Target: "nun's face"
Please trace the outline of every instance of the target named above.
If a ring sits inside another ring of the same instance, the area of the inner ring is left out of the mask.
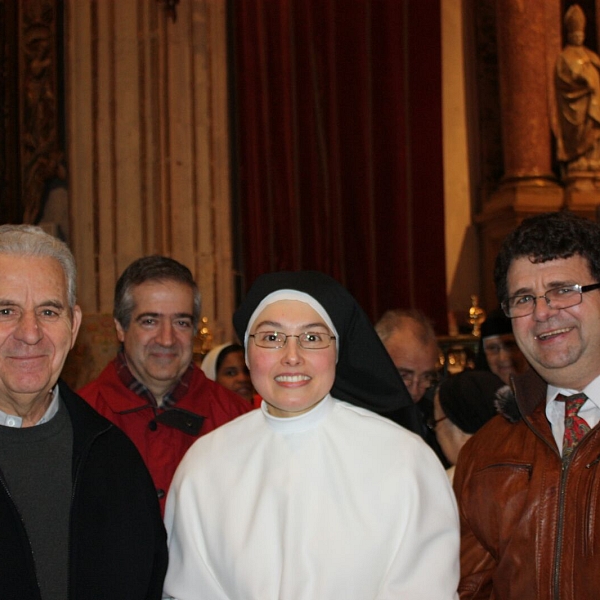
[[[300,346],[296,337],[289,337],[283,348],[273,349],[258,347],[251,338],[248,343],[248,360],[252,381],[258,393],[265,401],[270,414],[280,417],[292,417],[307,412],[317,404],[330,392],[335,378],[336,358],[336,340],[324,349],[304,349]],[[288,335],[297,335],[306,332],[333,334],[316,311],[306,303],[294,300],[281,300],[268,305],[257,317],[250,333],[279,331]]]

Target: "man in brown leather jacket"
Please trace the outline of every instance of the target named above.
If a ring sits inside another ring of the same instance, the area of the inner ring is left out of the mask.
[[[458,461],[454,484],[461,514],[461,599],[528,600],[589,600],[600,597],[600,426],[600,294],[600,225],[567,212],[541,214],[527,219],[506,238],[496,261],[495,276],[498,297],[507,316],[513,320],[514,338],[534,369],[512,378],[514,393],[503,399],[502,414],[489,421],[463,448]]]

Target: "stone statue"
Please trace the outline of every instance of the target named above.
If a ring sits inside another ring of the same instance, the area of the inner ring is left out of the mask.
[[[555,78],[558,113],[559,131],[557,137],[557,158],[566,164],[567,173],[593,171],[600,171],[600,57],[582,44],[585,38],[585,15],[579,5],[574,4],[565,13],[564,22],[567,34],[567,43],[557,59]]]

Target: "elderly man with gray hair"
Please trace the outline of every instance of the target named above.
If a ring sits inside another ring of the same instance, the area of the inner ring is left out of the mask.
[[[418,432],[434,451],[444,466],[448,468],[450,463],[444,454],[433,432],[427,425],[433,413],[433,391],[438,381],[439,359],[440,351],[432,323],[420,309],[396,309],[388,310],[375,325],[375,329],[403,380],[415,405],[415,412],[418,423]],[[387,417],[402,424],[397,418],[397,413],[392,413]]]
[[[133,444],[120,430],[98,414],[59,379],[67,354],[74,345],[83,314],[76,304],[76,269],[72,254],[64,243],[31,225],[5,225],[0,227],[0,530],[0,578],[3,598],[26,600],[159,600],[167,562],[166,538],[151,478]]]

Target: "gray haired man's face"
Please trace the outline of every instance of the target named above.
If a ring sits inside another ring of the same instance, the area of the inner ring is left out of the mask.
[[[33,407],[47,402],[49,392],[58,380],[68,353],[74,345],[81,321],[81,312],[78,306],[71,310],[68,304],[66,276],[58,261],[50,257],[0,254],[0,408],[5,411],[12,405],[8,412],[14,415],[17,408]]]

